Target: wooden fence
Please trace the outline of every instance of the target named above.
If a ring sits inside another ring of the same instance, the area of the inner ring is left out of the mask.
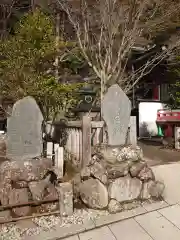
[[[67,124],[67,131],[68,135],[66,144],[63,149],[59,148],[59,144],[55,144],[52,142],[48,142],[47,145],[47,157],[51,157],[55,156],[55,164],[57,164],[56,161],[56,154],[66,158],[66,160],[71,160],[77,167],[81,166],[82,167],[86,165],[91,159],[91,147],[97,144],[102,143],[102,130],[104,125],[104,121],[91,121],[90,117],[86,116],[84,116],[81,121],[69,121]]]
[[[67,139],[66,144],[63,148],[56,144],[52,142],[47,142],[47,156],[53,158],[56,166],[61,169],[63,168],[62,164],[63,164],[64,159],[72,161],[75,166],[79,168],[86,166],[91,159],[91,150],[92,146],[99,144],[103,142],[103,136],[102,132],[104,124],[104,121],[91,121],[91,118],[87,116],[83,116],[82,121],[69,121],[67,124],[67,131],[68,135]],[[137,142],[136,123],[136,117],[131,116],[130,121],[129,128],[127,138],[127,144],[130,144],[136,146]]]

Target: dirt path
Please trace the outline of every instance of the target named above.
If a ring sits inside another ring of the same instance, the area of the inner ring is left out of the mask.
[[[180,162],[180,151],[172,150],[163,148],[163,147],[160,142],[151,141],[143,140],[145,141],[141,141],[137,144],[142,147],[145,159],[151,167],[152,166],[161,165],[174,163],[176,162]]]

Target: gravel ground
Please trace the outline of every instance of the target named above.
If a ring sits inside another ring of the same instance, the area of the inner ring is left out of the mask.
[[[86,221],[90,219],[94,220],[100,217],[105,215],[109,215],[108,211],[104,211],[100,210],[101,211],[89,209],[75,209],[74,214],[71,216],[67,217],[63,217],[62,219],[58,216],[51,215],[51,216],[42,217],[31,219],[32,222],[35,223],[35,227],[31,228],[23,228],[19,226],[15,223],[11,224],[2,224],[0,227],[0,240],[21,240],[26,238],[26,236],[30,236],[37,235],[42,231],[47,231],[51,230],[57,226],[61,227],[65,226],[69,226],[72,224],[82,224]]]

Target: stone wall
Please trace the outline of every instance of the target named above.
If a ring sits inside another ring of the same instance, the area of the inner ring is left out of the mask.
[[[58,200],[58,194],[54,184],[51,178],[52,163],[52,159],[41,158],[33,159],[22,162],[14,161],[4,161],[0,166],[0,197],[1,207],[5,206],[30,202],[34,201],[49,200],[57,198]],[[53,211],[58,209],[58,203],[47,203],[40,206],[25,206],[11,209],[7,211],[3,212],[1,210],[1,216],[0,220],[4,221],[4,217],[8,215],[10,220],[13,217],[20,217],[28,215],[32,215],[34,213],[39,213]],[[3,213],[6,215],[3,217]]]
[[[132,202],[136,200],[143,201],[152,198],[160,198],[164,190],[164,184],[156,180],[152,171],[143,160],[143,155],[142,150],[138,147],[135,149],[129,146],[120,148],[113,148],[106,146],[102,147],[98,147],[94,150],[94,154],[91,161],[90,165],[85,168],[81,171],[81,179],[78,190],[80,199],[87,206],[91,208],[99,209],[103,209],[107,208],[111,212],[116,212],[122,210],[122,204],[129,202]]]
[[[106,146],[94,147],[94,149],[90,164],[67,180],[66,178],[58,179],[53,167],[51,159],[41,158],[32,159],[25,161],[5,161],[0,164],[0,200],[1,204],[0,221],[16,217],[20,217],[36,213],[49,212],[59,210],[60,216],[67,216],[73,214],[73,208],[77,206],[86,207],[94,209],[108,209],[110,213],[122,211],[124,204],[136,201],[141,201],[153,198],[160,198],[164,189],[164,184],[155,180],[154,175],[152,171],[143,160],[142,150],[139,148],[133,149],[132,147],[114,148]],[[54,200],[56,198],[57,202],[44,203],[37,206],[27,206],[15,207],[2,212],[4,206],[36,201],[47,200]]]

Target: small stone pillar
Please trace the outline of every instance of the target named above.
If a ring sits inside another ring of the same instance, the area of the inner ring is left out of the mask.
[[[60,216],[62,217],[67,216],[71,216],[73,213],[73,188],[71,183],[67,182],[63,183],[60,183],[56,188],[58,193],[59,199]]]
[[[175,139],[175,149],[180,149],[180,127],[175,127],[175,135],[174,133]]]

